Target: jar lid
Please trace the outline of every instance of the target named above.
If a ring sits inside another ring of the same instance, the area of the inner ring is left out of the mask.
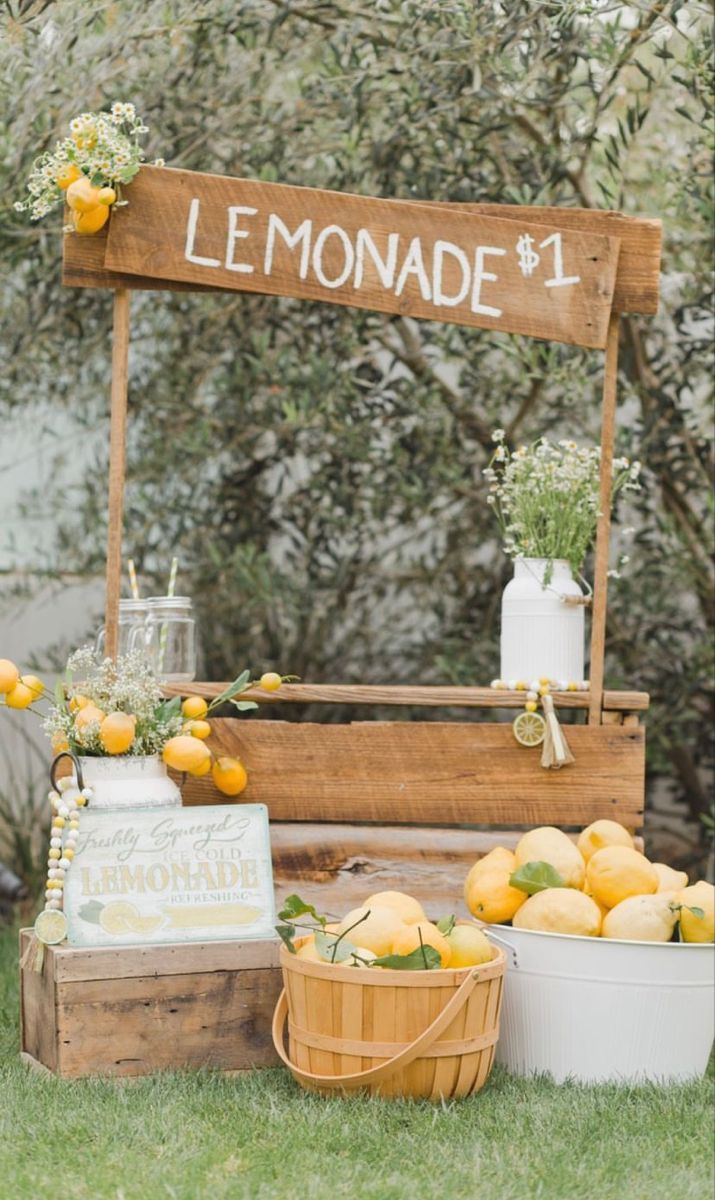
[[[147,600],[130,598],[120,598],[119,603],[119,610],[121,614],[145,613],[147,608]]]
[[[163,609],[176,610],[192,608],[192,601],[191,597],[185,596],[153,596],[146,599],[146,604],[149,609]]]

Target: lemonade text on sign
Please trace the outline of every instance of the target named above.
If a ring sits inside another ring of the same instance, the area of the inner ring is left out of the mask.
[[[620,239],[525,217],[523,222],[420,203],[369,197],[145,166],[131,185],[128,205],[112,214],[104,259],[106,270],[214,290],[243,291],[322,301],[383,312],[514,332],[595,347],[604,347],[614,291]]]

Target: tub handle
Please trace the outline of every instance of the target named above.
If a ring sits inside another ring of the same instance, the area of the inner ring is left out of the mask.
[[[493,927],[487,927],[487,934],[489,939],[494,941],[503,949],[507,951],[509,958],[510,964],[513,969],[519,969],[519,964],[517,948],[499,933],[494,932]]]

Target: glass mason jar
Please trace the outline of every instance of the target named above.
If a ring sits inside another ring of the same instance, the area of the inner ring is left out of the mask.
[[[136,645],[136,634],[143,632],[148,611],[147,600],[125,599],[120,599],[119,603],[118,626],[118,654],[125,654]],[[104,653],[106,632],[103,626],[98,632],[95,644],[95,651],[98,657],[102,657]]]
[[[195,678],[196,668],[196,632],[190,596],[157,596],[148,598],[146,621],[142,637],[136,637],[133,644],[144,649],[151,661],[158,680],[165,683],[189,682]]]

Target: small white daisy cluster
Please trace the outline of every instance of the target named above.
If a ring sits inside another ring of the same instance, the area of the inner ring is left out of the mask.
[[[179,709],[166,711],[167,706],[149,661],[139,650],[118,657],[116,661],[108,658],[98,662],[91,647],[87,646],[74,652],[67,661],[67,686],[59,690],[44,722],[44,729],[53,742],[67,742],[70,749],[83,755],[107,755],[99,736],[101,716],[108,713],[119,712],[131,714],[136,718],[136,733],[130,751],[133,756],[160,753],[167,741],[182,732],[184,720]],[[99,711],[97,719],[77,724],[77,714],[87,708],[87,702]]]
[[[96,186],[111,186],[119,193],[123,184],[127,184],[134,178],[144,158],[144,152],[139,143],[140,136],[148,132],[148,128],[137,114],[133,104],[118,101],[112,104],[110,112],[82,113],[70,122],[70,136],[57,142],[53,151],[44,153],[34,161],[27,185],[29,197],[14,204],[15,211],[30,211],[31,219],[40,219],[65,198],[58,181],[73,165]],[[153,165],[162,166],[164,161],[158,158]]]
[[[489,483],[488,503],[493,506],[503,530],[505,551],[509,556],[567,560],[575,573],[581,569],[587,552],[594,539],[599,511],[600,469],[601,447],[579,447],[574,441],[562,440],[555,445],[543,437],[530,446],[522,445],[512,453],[506,445],[504,429],[497,429],[492,434],[495,450],[488,466],[483,472]],[[612,497],[622,490],[633,490],[639,487],[640,464],[621,457],[614,460]]]

